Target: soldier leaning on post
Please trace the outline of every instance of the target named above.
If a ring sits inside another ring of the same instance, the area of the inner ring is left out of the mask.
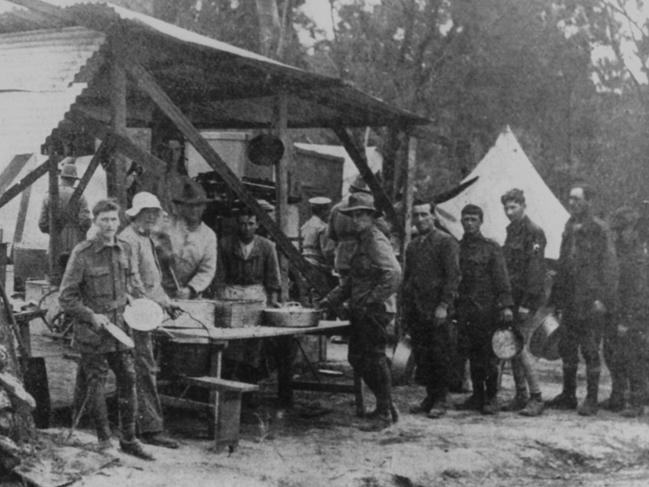
[[[577,371],[580,351],[586,361],[587,397],[578,410],[581,415],[596,415],[601,363],[599,352],[605,325],[609,321],[615,305],[618,277],[617,260],[611,236],[607,224],[593,215],[591,206],[595,193],[591,187],[581,182],[571,186],[568,205],[571,216],[566,224],[562,239],[558,264],[558,270],[549,301],[556,309],[561,319],[559,351],[563,364],[563,391],[545,405],[559,409],[576,409]]]
[[[469,358],[473,393],[460,407],[460,409],[477,410],[485,414],[496,414],[498,410],[497,394],[498,382],[498,360],[493,351],[491,343],[492,335],[499,325],[508,326],[513,321],[511,288],[501,247],[494,241],[483,236],[480,230],[483,220],[483,212],[481,208],[471,203],[462,208],[461,219],[464,230],[464,235],[460,243],[460,266],[462,277],[458,292],[457,309],[460,347]]]
[[[643,414],[643,404],[647,395],[647,380],[649,352],[649,301],[648,260],[638,233],[637,224],[639,217],[636,211],[628,207],[621,207],[614,213],[611,223],[619,265],[619,282],[617,307],[611,325],[607,327],[604,350],[606,361],[611,374],[612,384],[611,396],[608,402],[609,410],[620,411],[624,417],[636,417]],[[629,401],[626,405],[625,395],[628,385]]]
[[[398,413],[392,401],[391,382],[391,375],[385,350],[388,337],[387,327],[394,316],[396,309],[385,302],[397,292],[401,277],[401,270],[388,239],[376,226],[376,221],[380,214],[376,209],[372,195],[361,193],[355,193],[350,196],[348,206],[339,210],[344,214],[351,216],[356,236],[355,250],[350,261],[350,269],[347,277],[319,303],[319,307],[329,309],[348,298],[351,315],[351,328],[349,342],[348,359],[354,370],[364,381],[376,397],[376,410],[365,415],[372,421],[361,429],[368,430],[379,430],[389,426],[398,419]]]
[[[545,276],[544,252],[546,245],[546,239],[543,229],[530,220],[525,211],[526,207],[525,196],[522,190],[515,188],[502,195],[501,199],[506,215],[510,221],[506,230],[507,234],[503,249],[514,300],[514,329],[523,339],[523,349],[511,361],[516,391],[513,401],[502,409],[519,412],[525,416],[539,416],[544,408],[537,375],[534,370],[528,346],[531,330],[527,322],[541,304],[543,299]]]
[[[422,402],[409,408],[413,414],[423,413],[434,419],[443,415],[447,408],[447,397],[451,381],[454,345],[451,336],[451,323],[447,320],[456,297],[460,279],[459,256],[459,247],[457,241],[451,236],[435,228],[435,220],[431,204],[420,201],[413,203],[412,220],[419,234],[409,244],[406,251],[402,296],[402,310],[406,331],[411,335],[416,366],[416,382],[426,388],[426,395]]]
[[[109,369],[113,369],[116,379],[121,428],[120,446],[124,452],[146,460],[154,459],[135,438],[136,386],[133,352],[105,330],[112,324],[128,334],[123,315],[129,292],[135,297],[143,297],[144,291],[136,270],[137,266],[128,244],[116,238],[119,222],[119,206],[114,200],[101,200],[93,208],[94,223],[98,229],[96,237],[78,244],[73,250],[63,277],[59,299],[62,309],[74,318],[73,337],[73,347],[81,353],[80,366],[87,383],[86,401],[95,424],[100,448],[111,449],[111,434],[105,397],[105,387]]]

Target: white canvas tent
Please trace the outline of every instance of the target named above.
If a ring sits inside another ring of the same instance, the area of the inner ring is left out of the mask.
[[[494,145],[476,167],[463,181],[466,181],[476,176],[480,177],[474,184],[454,198],[438,205],[436,212],[441,223],[458,239],[462,237],[463,231],[460,221],[461,209],[467,204],[472,203],[481,207],[484,212],[483,234],[503,245],[506,235],[506,227],[509,222],[504,213],[500,199],[501,195],[513,187],[524,190],[527,206],[527,213],[531,219],[544,229],[548,241],[545,258],[558,259],[562,232],[569,215],[565,209],[544,182],[526,155],[508,126],[498,138]]]

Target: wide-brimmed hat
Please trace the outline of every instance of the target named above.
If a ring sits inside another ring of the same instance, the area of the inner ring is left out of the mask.
[[[283,155],[285,150],[283,142],[277,137],[270,134],[262,134],[254,137],[249,143],[247,149],[247,154],[248,158],[253,164],[265,166],[273,165],[279,162]]]
[[[374,199],[372,195],[364,193],[353,193],[349,198],[348,205],[344,208],[340,209],[340,213],[347,214],[359,210],[364,210],[369,211],[377,215],[380,213],[376,208],[374,203]]]
[[[67,163],[63,165],[62,164],[59,176],[62,178],[75,179],[79,179],[78,177],[76,165],[73,163]]]
[[[177,204],[194,205],[206,204],[212,202],[213,200],[208,198],[205,191],[201,185],[194,181],[189,179],[184,182],[180,192],[173,198],[173,202]]]
[[[133,217],[137,216],[142,209],[152,208],[162,210],[162,208],[159,200],[156,196],[151,193],[147,192],[138,192],[133,198],[131,207],[125,212],[127,216]]]

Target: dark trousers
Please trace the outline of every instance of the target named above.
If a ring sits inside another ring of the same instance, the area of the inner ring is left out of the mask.
[[[482,401],[493,399],[497,395],[498,360],[493,351],[491,343],[493,332],[492,320],[479,321],[475,319],[460,322],[460,345],[461,353],[469,358],[470,364],[470,371],[474,396]]]
[[[559,353],[562,360],[564,368],[577,369],[579,361],[579,351],[584,358],[588,371],[599,372],[601,365],[599,350],[602,339],[604,324],[604,317],[586,318],[578,318],[565,313],[563,317],[562,324],[560,330]]]
[[[431,399],[443,398],[447,393],[454,375],[453,366],[454,352],[454,346],[452,342],[451,331],[452,323],[446,322],[438,325],[432,320],[422,319],[418,316],[414,316],[410,326],[414,357],[416,365],[415,380],[418,384],[426,387],[427,393]]]
[[[647,398],[647,379],[649,359],[648,344],[644,333],[634,330],[629,330],[625,336],[618,336],[616,326],[607,327],[604,340],[604,357],[611,374],[612,384],[612,390],[611,395],[618,399],[623,400],[628,389],[630,403],[635,406],[641,405]]]
[[[105,385],[109,370],[113,371],[115,375],[118,395],[118,404],[121,427],[121,440],[126,441],[133,441],[135,434],[136,397],[135,388],[136,381],[133,355],[131,351],[97,354],[81,353],[80,366],[87,385],[87,402],[90,413],[95,423],[98,438],[100,441],[109,439],[111,435],[105,396]]]
[[[358,375],[364,380],[368,387],[376,397],[377,411],[381,414],[389,414],[392,401],[391,392],[391,375],[385,350],[387,343],[387,328],[394,314],[378,309],[371,310],[356,310],[352,309],[351,326],[348,349],[348,361]]]
[[[157,388],[157,374],[158,368],[154,356],[151,332],[144,332],[133,330],[133,339],[135,343],[135,359],[134,359],[136,378],[137,411],[136,424],[138,434],[150,434],[163,432],[163,421],[162,408]]]

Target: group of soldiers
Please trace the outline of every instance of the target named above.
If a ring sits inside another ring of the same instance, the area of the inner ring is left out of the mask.
[[[572,186],[568,204],[571,215],[565,227],[553,287],[546,293],[545,233],[526,214],[525,194],[516,188],[502,194],[503,209],[510,221],[504,247],[481,235],[482,208],[468,203],[460,214],[465,236],[458,242],[438,225],[431,203],[416,200],[411,211],[416,234],[403,255],[404,274],[390,239],[389,227],[382,217],[367,186],[355,182],[346,198],[330,209],[331,200],[320,197],[311,199],[312,216],[302,228],[302,254],[333,288],[316,306],[336,313],[344,302],[351,322],[348,351],[349,363],[376,397],[376,409],[367,412],[363,429],[380,430],[398,421],[399,413],[393,402],[390,365],[386,352],[398,308],[404,330],[412,338],[417,383],[425,387],[425,397],[409,411],[435,418],[447,412],[449,392],[458,388],[468,359],[473,394],[458,407],[488,414],[498,413],[499,362],[491,346],[492,334],[500,328],[510,328],[525,346],[511,361],[517,395],[504,407],[532,417],[541,414],[545,406],[575,410],[579,351],[586,361],[587,393],[578,413],[589,416],[597,412],[600,371],[599,347],[604,340],[604,355],[613,380],[612,394],[604,406],[630,416],[641,414],[647,395],[647,293],[646,252],[637,232],[638,213],[626,207],[615,212],[610,228],[592,213],[593,190],[585,183]],[[121,427],[120,447],[128,453],[151,460],[139,441],[174,448],[177,444],[165,434],[156,383],[150,332],[134,333],[135,351],[130,350],[105,332],[110,324],[128,331],[122,315],[130,297],[149,297],[174,317],[179,311],[173,299],[193,299],[207,292],[229,299],[264,299],[268,306],[279,306],[280,280],[274,243],[259,235],[256,216],[244,208],[236,218],[236,233],[219,239],[201,220],[209,200],[201,186],[187,178],[174,198],[174,213],[163,218],[164,210],[154,193],[137,193],[126,213],[130,224],[118,234],[121,208],[112,200],[102,200],[91,209],[96,235],[75,245],[66,263],[60,290],[60,305],[74,320],[73,344],[82,354],[77,382],[81,407],[86,406],[94,420],[101,448],[112,447],[104,394],[107,371],[112,368],[117,379]],[[563,389],[561,394],[545,404],[527,344],[533,330],[531,318],[542,305],[552,306],[561,319],[559,350],[563,364]],[[79,205],[79,219],[87,230],[88,208],[83,199]],[[238,350],[239,360],[251,363],[251,350]],[[73,171],[63,167],[62,178],[72,179]]]
[[[482,235],[483,211],[478,205],[468,204],[460,211],[464,235],[459,242],[438,225],[432,204],[416,200],[411,211],[416,234],[405,251],[402,274],[382,218],[367,188],[352,188],[349,197],[333,208],[327,224],[318,227],[336,243],[336,269],[340,275],[340,284],[318,303],[322,309],[334,309],[347,300],[351,322],[349,362],[376,397],[376,409],[367,413],[367,429],[375,430],[387,427],[399,418],[392,400],[390,365],[385,351],[396,310],[394,298],[400,293],[399,312],[404,332],[411,336],[416,367],[414,380],[425,388],[424,400],[410,408],[410,412],[438,419],[449,407],[449,392],[460,388],[467,358],[473,393],[456,407],[492,415],[501,409],[498,399],[500,362],[492,348],[492,335],[499,329],[510,329],[521,344],[521,350],[511,360],[516,396],[501,408],[528,416],[541,415],[545,408],[577,409],[580,415],[593,416],[602,406],[627,416],[641,415],[647,396],[647,327],[649,318],[645,246],[639,237],[637,212],[626,206],[614,212],[610,226],[593,213],[594,190],[585,183],[575,183],[570,190],[568,205],[570,214],[562,238],[560,255],[553,273],[547,272],[545,255],[546,233],[527,216],[525,194],[515,187],[501,196],[503,210],[510,221],[504,246]],[[563,367],[563,391],[545,403],[528,345],[538,321],[531,319],[541,307],[550,307],[560,319],[559,352]],[[612,380],[611,398],[598,403],[601,343]],[[579,352],[586,361],[587,394],[578,408],[576,391]]]

